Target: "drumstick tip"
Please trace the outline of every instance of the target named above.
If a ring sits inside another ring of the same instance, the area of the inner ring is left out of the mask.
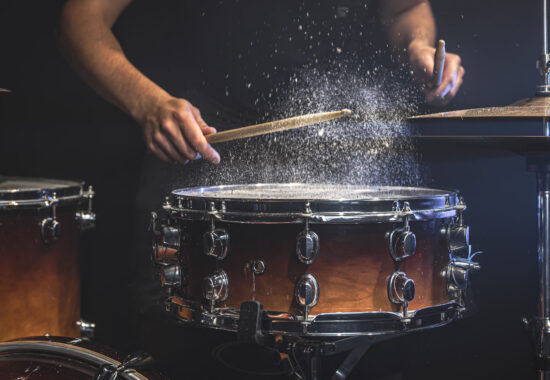
[[[353,112],[351,110],[347,109],[343,109],[340,111],[344,114],[342,115],[349,115]]]

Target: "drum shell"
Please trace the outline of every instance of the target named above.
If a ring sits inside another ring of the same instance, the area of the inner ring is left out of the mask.
[[[0,209],[0,292],[1,296],[0,327],[0,341],[25,336],[50,334],[75,337],[79,335],[79,329],[76,323],[80,318],[79,233],[75,219],[78,201],[57,206],[56,215],[61,225],[61,235],[59,239],[44,243],[41,233],[41,223],[44,218],[51,217],[53,209],[46,207]]]
[[[216,223],[216,228],[226,229],[230,237],[230,247],[226,258],[220,261],[204,255],[201,235],[210,229],[210,223],[180,221],[184,236],[181,252],[183,275],[182,293],[185,299],[206,303],[202,295],[202,279],[221,267],[227,274],[229,279],[229,296],[224,302],[216,303],[217,307],[239,308],[243,301],[256,300],[262,303],[265,310],[300,314],[301,310],[294,299],[295,283],[304,272],[314,275],[319,285],[319,302],[309,311],[313,315],[324,313],[384,312],[394,312],[402,310],[402,306],[391,302],[388,297],[388,279],[397,270],[405,272],[407,276],[415,281],[416,295],[409,305],[410,311],[448,303],[450,299],[447,290],[446,270],[449,263],[449,256],[444,239],[440,232],[442,225],[451,221],[446,219],[410,222],[410,229],[416,234],[417,244],[415,254],[397,263],[391,258],[389,247],[389,235],[396,228],[402,227],[402,223],[328,224],[310,224],[310,229],[318,235],[320,242],[320,251],[317,259],[310,265],[299,262],[296,253],[296,236],[305,229],[303,224],[262,224]],[[262,259],[266,265],[265,274],[253,275],[250,264],[255,259]]]

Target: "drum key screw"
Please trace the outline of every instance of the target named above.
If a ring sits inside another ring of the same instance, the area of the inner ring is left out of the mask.
[[[88,205],[87,210],[83,210],[77,211],[76,215],[76,219],[79,227],[81,231],[86,231],[91,229],[95,227],[96,217],[95,213],[93,213],[92,208],[92,201],[95,194],[91,185],[88,188],[87,192],[83,193],[83,197],[88,199]]]
[[[319,297],[319,286],[317,281],[313,275],[309,274],[303,274],[298,280],[295,286],[295,297],[296,301],[304,310],[304,320],[307,321],[309,312],[309,309],[317,304]]]
[[[56,219],[56,212],[57,204],[58,200],[54,191],[52,198],[49,200],[45,194],[44,197],[46,206],[51,207],[52,211],[52,216],[46,218],[42,220],[41,225],[41,233],[44,243],[48,244],[53,240],[57,240],[61,235],[61,226],[60,222]]]

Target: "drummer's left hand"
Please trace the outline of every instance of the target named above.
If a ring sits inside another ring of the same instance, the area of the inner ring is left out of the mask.
[[[456,94],[462,84],[465,73],[465,69],[461,64],[461,58],[456,54],[446,52],[441,85],[434,89],[432,82],[434,64],[435,48],[424,42],[412,41],[408,48],[408,58],[412,71],[414,79],[419,85],[424,94],[426,101],[429,105],[441,107],[449,103]]]

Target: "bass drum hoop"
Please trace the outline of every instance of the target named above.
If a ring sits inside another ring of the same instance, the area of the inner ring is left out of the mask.
[[[83,191],[84,182],[80,181],[57,180],[53,179],[17,177],[0,177],[0,183],[4,181],[12,181],[15,183],[20,182],[22,188],[17,188],[16,183],[13,188],[5,189],[0,189],[0,210],[6,209],[47,207],[53,198],[54,192],[56,197],[58,206],[77,202],[85,198],[84,189]],[[25,188],[24,183],[31,183],[34,185]]]
[[[412,221],[422,221],[455,217],[458,211],[466,209],[459,199],[457,190],[405,187],[368,187],[354,186],[340,187],[341,189],[395,191],[396,195],[392,196],[339,199],[337,191],[339,186],[333,185],[335,192],[334,197],[312,198],[268,198],[217,196],[207,195],[217,192],[236,192],[246,190],[253,192],[263,189],[300,190],[325,187],[331,185],[311,185],[296,183],[288,184],[270,184],[228,185],[198,188],[191,188],[174,190],[163,207],[173,218],[190,221],[199,220],[213,220],[234,223],[302,223],[306,220],[314,224],[334,223],[349,224],[399,222],[406,216]],[[406,201],[410,209],[404,208]],[[407,192],[415,195],[406,195]]]
[[[85,348],[65,343],[48,341],[32,340],[26,340],[22,341],[12,341],[0,343],[0,360],[2,360],[2,356],[14,354],[46,354],[59,357],[77,359],[83,362],[94,365],[99,367],[103,365],[111,365],[120,366],[121,362],[95,351]],[[150,380],[133,369],[129,369],[119,374],[120,377],[130,380]],[[69,342],[81,342],[80,338]]]

